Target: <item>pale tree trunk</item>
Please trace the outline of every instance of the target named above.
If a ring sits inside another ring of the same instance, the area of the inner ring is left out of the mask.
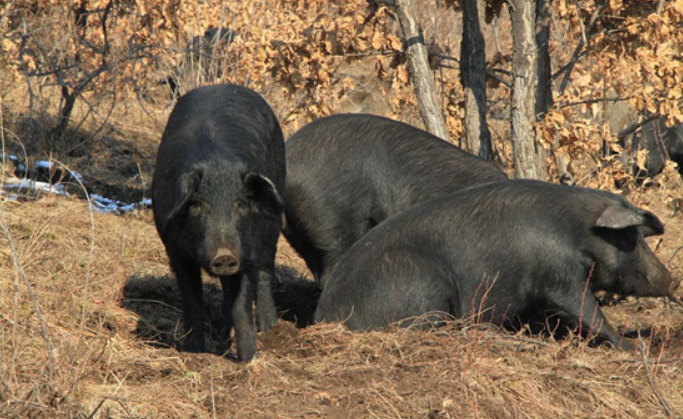
[[[520,178],[528,178],[545,180],[547,176],[542,146],[536,143],[533,125],[536,119],[537,70],[538,53],[535,39],[536,17],[536,2],[527,0],[510,0],[513,36],[513,82],[511,102],[511,127],[513,156],[515,167],[515,177]]]
[[[460,0],[460,4],[463,11],[463,27],[460,60],[461,81],[464,91],[465,114],[464,127],[465,144],[468,151],[485,159],[490,159],[491,141],[491,135],[486,122],[486,84],[485,43],[482,31],[482,27],[484,23],[484,0]]]
[[[399,21],[403,31],[405,50],[411,78],[415,91],[422,117],[427,131],[445,140],[450,139],[435,89],[428,60],[428,52],[424,40],[421,28],[416,18],[415,7],[415,0],[396,0],[396,4]]]

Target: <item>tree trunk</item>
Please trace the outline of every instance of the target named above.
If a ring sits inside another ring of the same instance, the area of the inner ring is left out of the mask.
[[[424,40],[421,28],[416,18],[414,0],[396,0],[398,16],[404,35],[405,50],[412,82],[413,83],[421,114],[427,131],[445,140],[449,140],[449,135],[437,97],[428,60],[428,52]]]
[[[77,91],[69,92],[67,85],[62,85],[61,92],[62,90],[62,99],[64,100],[64,104],[59,113],[58,122],[56,126],[51,130],[50,135],[54,145],[55,144],[62,140],[68,129],[71,114],[74,108],[77,95]],[[50,151],[58,151],[54,149]]]
[[[465,118],[464,125],[466,149],[473,154],[478,154],[481,158],[490,159],[491,137],[486,121],[486,86],[485,41],[481,29],[484,23],[484,5],[482,0],[461,0],[460,4],[463,11],[463,30],[462,34],[460,68],[461,74],[461,82],[464,90],[465,102]]]
[[[535,37],[536,19],[536,2],[525,0],[510,0],[513,36],[513,82],[511,102],[511,127],[513,156],[515,167],[515,177],[520,178],[528,178],[545,180],[547,176],[542,146],[535,142],[535,135],[533,127],[536,116],[536,99],[538,76],[538,54]]]
[[[536,98],[536,121],[541,120],[553,104],[552,93],[552,85],[550,59],[548,46],[549,42],[551,18],[549,0],[537,0],[536,17],[536,45],[538,49],[538,80]]]

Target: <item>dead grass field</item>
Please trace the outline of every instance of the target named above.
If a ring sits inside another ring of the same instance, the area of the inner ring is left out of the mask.
[[[182,331],[179,295],[148,211],[125,216],[91,214],[85,202],[74,198],[43,197],[24,203],[4,201],[1,208],[5,230],[0,243],[0,375],[0,418],[320,418],[408,418],[589,417],[593,418],[676,417],[683,415],[683,305],[680,300],[632,299],[605,309],[614,325],[625,324],[629,329],[652,328],[651,336],[639,339],[637,352],[625,353],[606,347],[590,348],[573,336],[560,341],[522,334],[515,335],[489,327],[454,323],[433,331],[400,329],[362,334],[351,333],[336,324],[304,327],[315,305],[316,288],[306,277],[302,263],[283,240],[279,249],[276,300],[283,317],[275,328],[258,336],[260,356],[248,364],[237,363],[232,353],[221,354],[215,326],[220,322],[220,295],[217,283],[205,282],[210,353],[192,354],[176,350]],[[682,218],[656,206],[659,190],[647,189],[631,198],[659,212],[669,231],[656,250],[677,276],[681,275]]]

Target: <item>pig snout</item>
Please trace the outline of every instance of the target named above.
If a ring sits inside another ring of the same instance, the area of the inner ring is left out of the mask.
[[[210,273],[216,276],[223,276],[232,275],[238,272],[240,268],[240,262],[237,256],[231,251],[225,248],[220,248],[215,254],[210,263]]]
[[[649,281],[651,285],[650,292],[646,292],[643,296],[667,296],[672,297],[679,287],[681,281],[680,278],[674,278],[670,271],[662,265],[657,274],[649,277]]]

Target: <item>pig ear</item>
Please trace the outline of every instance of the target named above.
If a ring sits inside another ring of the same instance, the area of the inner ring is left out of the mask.
[[[280,212],[284,206],[283,200],[272,181],[267,177],[258,173],[250,172],[245,175],[243,179],[247,198],[260,204],[276,212]]]
[[[642,211],[642,216],[646,219],[646,223],[640,228],[642,232],[645,237],[656,235],[660,235],[664,233],[664,227],[663,225],[656,215],[648,211]]]
[[[641,227],[644,236],[658,235],[664,233],[664,227],[658,218],[653,214],[648,211],[640,210],[614,205],[609,205],[602,213],[595,223],[596,227],[615,229],[622,229],[630,227]]]
[[[197,171],[194,171],[181,174],[176,183],[176,190],[174,191],[173,206],[168,216],[169,220],[177,216],[183,212],[194,193],[197,191],[201,178],[201,173]]]

